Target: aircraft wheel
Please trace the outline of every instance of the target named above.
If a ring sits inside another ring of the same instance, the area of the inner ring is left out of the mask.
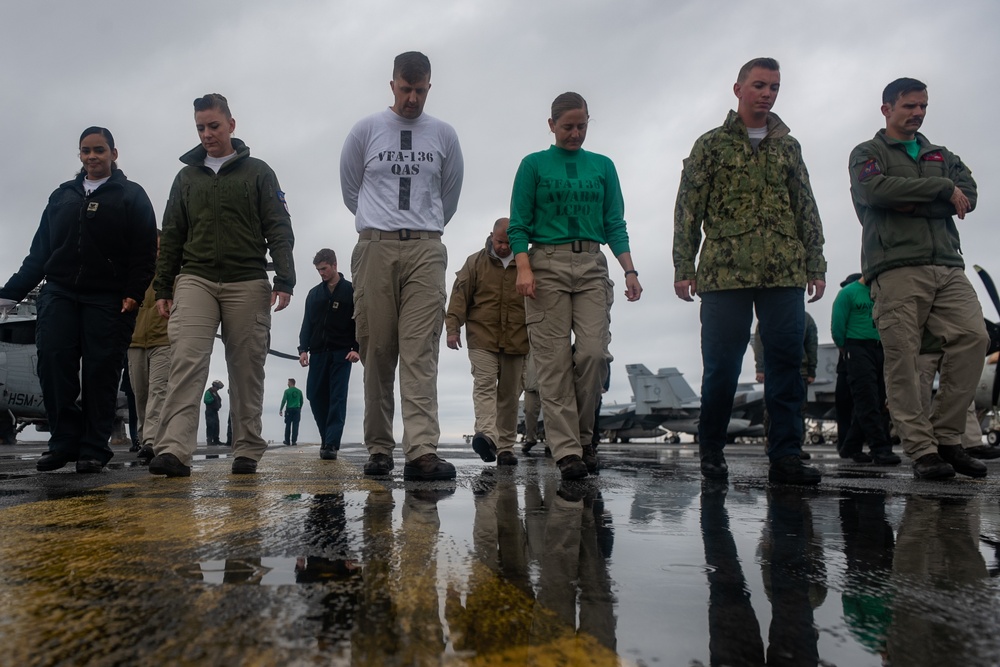
[[[669,443],[672,444],[679,444],[680,442],[680,436],[678,435],[674,435],[669,438]]]
[[[1000,431],[994,430],[990,430],[987,435],[987,441],[990,446],[996,446],[1000,441]]]
[[[630,439],[626,437],[622,437],[621,439],[620,437],[620,442],[624,444],[628,444],[630,440]]]
[[[809,442],[814,445],[824,444],[825,440],[822,434],[818,433],[813,433],[809,435]]]

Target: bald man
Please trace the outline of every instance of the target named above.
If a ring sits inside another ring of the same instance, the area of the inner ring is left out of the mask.
[[[472,446],[483,460],[489,462],[496,460],[498,466],[513,466],[518,464],[514,452],[519,397],[522,390],[522,376],[524,361],[529,349],[523,298],[516,291],[516,270],[507,233],[509,218],[501,218],[496,221],[483,249],[469,256],[462,268],[457,273],[446,317],[447,345],[456,351],[461,348],[461,327],[465,326],[474,385],[475,433]]]

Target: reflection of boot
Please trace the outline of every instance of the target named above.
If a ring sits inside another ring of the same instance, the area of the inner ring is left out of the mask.
[[[472,482],[471,487],[473,494],[479,496],[486,495],[494,489],[497,482],[495,474],[495,470],[491,468],[487,468]]]

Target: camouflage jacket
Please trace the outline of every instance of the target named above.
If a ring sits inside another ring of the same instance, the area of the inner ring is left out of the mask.
[[[822,251],[824,240],[821,223],[798,142],[790,135],[787,127],[774,113],[767,116],[768,134],[754,151],[743,121],[731,110],[724,124],[699,138],[685,161],[675,207],[673,254],[676,281],[696,279],[698,292],[761,287],[804,287],[809,280],[824,279],[826,266]],[[702,227],[705,238],[697,268],[694,263],[702,240]]]

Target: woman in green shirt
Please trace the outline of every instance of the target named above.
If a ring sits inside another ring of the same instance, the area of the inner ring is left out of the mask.
[[[590,444],[595,424],[595,408],[609,370],[610,308],[613,301],[613,287],[601,245],[608,244],[625,272],[626,296],[629,301],[639,300],[642,289],[631,259],[621,191],[615,166],[608,157],[582,150],[590,117],[585,99],[576,93],[564,93],[554,100],[548,122],[556,143],[548,149],[523,158],[514,180],[508,234],[517,265],[517,291],[524,296],[530,343],[537,367],[539,391],[542,400],[547,441],[564,479],[578,479],[598,470],[595,448]]]

